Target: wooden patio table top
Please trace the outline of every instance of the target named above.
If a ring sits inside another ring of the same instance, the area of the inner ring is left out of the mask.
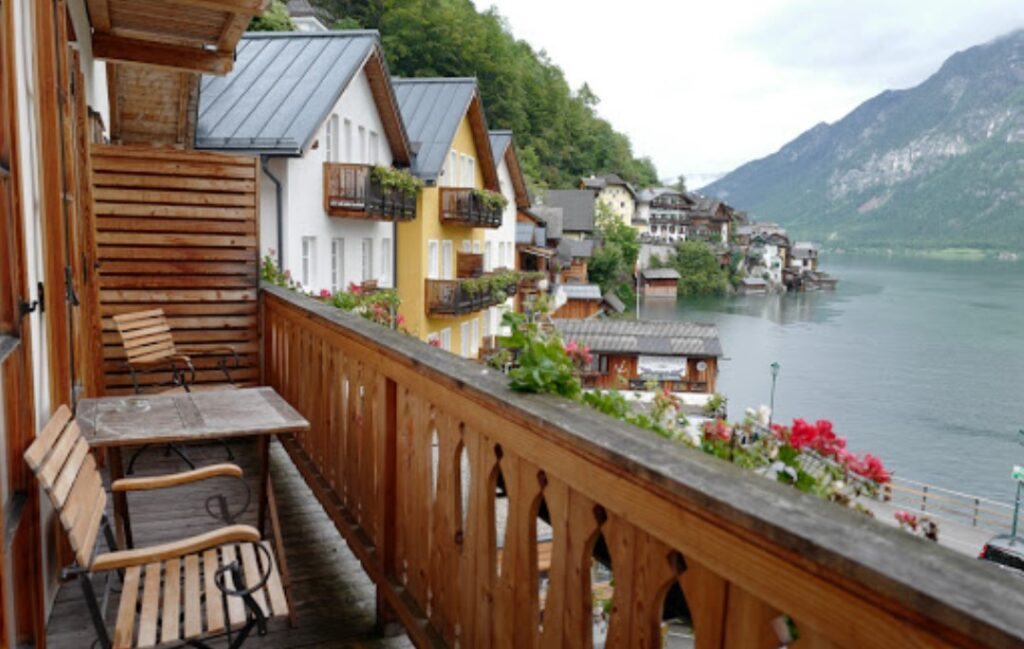
[[[76,418],[89,445],[94,448],[197,441],[238,437],[253,437],[308,431],[310,423],[270,387],[260,387],[159,395],[137,395],[83,399],[78,405]]]

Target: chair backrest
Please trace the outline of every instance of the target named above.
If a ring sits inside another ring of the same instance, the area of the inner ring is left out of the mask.
[[[84,568],[90,565],[106,506],[107,498],[100,473],[87,443],[67,406],[62,405],[25,452],[24,457],[59,514],[60,520],[68,536],[78,564]]]
[[[174,342],[168,322],[162,308],[138,312],[116,315],[113,319],[123,342],[129,364],[155,362],[176,354]]]

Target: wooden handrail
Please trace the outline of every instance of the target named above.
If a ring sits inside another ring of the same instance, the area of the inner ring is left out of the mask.
[[[590,646],[592,611],[590,569],[595,546],[607,547],[615,580],[607,647],[657,646],[662,603],[671,586],[680,585],[692,613],[697,647],[779,646],[772,622],[785,613],[796,624],[801,638],[791,646],[891,647],[896,646],[1012,647],[1024,641],[1024,592],[1016,576],[609,418],[559,398],[513,394],[501,374],[304,297],[268,285],[262,292],[264,378],[311,422],[311,431],[285,440],[285,447],[379,589],[382,611],[398,616],[417,646]],[[537,516],[546,511],[553,536],[547,593],[538,597]],[[497,542],[495,501],[498,484],[508,501],[503,543]]]

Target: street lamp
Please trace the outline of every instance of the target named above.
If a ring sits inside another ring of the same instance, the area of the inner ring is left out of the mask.
[[[777,377],[780,369],[780,365],[777,361],[771,363],[770,366],[772,381],[768,427],[771,428],[774,414],[774,403],[776,384]]]

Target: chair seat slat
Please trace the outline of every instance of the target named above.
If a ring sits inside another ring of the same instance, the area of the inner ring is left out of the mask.
[[[54,485],[52,496],[55,506],[62,507],[66,503],[72,487],[77,478],[89,452],[88,444],[83,437],[79,437]]]
[[[113,649],[132,649],[134,642],[134,629],[136,613],[136,606],[140,581],[141,567],[134,566],[125,570],[121,596],[113,640]]]
[[[146,565],[143,585],[141,609],[139,618],[137,648],[148,649],[155,646],[157,638],[157,631],[159,619],[162,570],[162,564],[158,562]]]
[[[269,542],[263,542],[264,545],[274,558],[275,567],[271,572],[267,582],[266,589],[268,597],[272,610],[274,616],[282,617],[288,615],[288,610],[287,599],[284,592],[279,571],[276,566],[277,561]]]
[[[71,419],[72,414],[68,406],[62,405],[40,432],[25,453],[24,457],[33,471],[38,471],[43,462],[50,452],[55,441]]]
[[[221,633],[225,628],[223,604],[221,595],[214,582],[214,575],[220,564],[218,549],[211,549],[203,553],[204,567],[204,582],[206,597],[206,608],[207,630],[211,633]]]
[[[161,617],[161,633],[160,638],[162,643],[170,643],[178,641],[180,637],[181,576],[180,571],[181,561],[177,558],[166,561],[165,566],[165,582],[163,598],[163,611]]]
[[[185,612],[184,639],[193,639],[199,637],[202,633],[202,627],[200,603],[200,575],[198,555],[187,555],[184,560]]]
[[[247,588],[251,588],[257,584],[261,579],[262,572],[258,563],[255,550],[253,544],[244,544],[239,547],[241,552],[242,564],[244,568],[244,576]],[[271,613],[264,590],[264,588],[256,591],[252,594],[253,598],[261,609],[265,616],[269,617]]]
[[[240,598],[236,597],[228,597],[228,617],[229,623],[232,628],[236,628],[244,625],[246,616],[244,604]],[[222,548],[223,557],[223,561],[222,565],[228,565],[239,560],[235,545],[229,545]],[[232,589],[240,589],[244,587],[242,584],[236,584],[230,571],[225,576],[225,582],[228,587]]]

